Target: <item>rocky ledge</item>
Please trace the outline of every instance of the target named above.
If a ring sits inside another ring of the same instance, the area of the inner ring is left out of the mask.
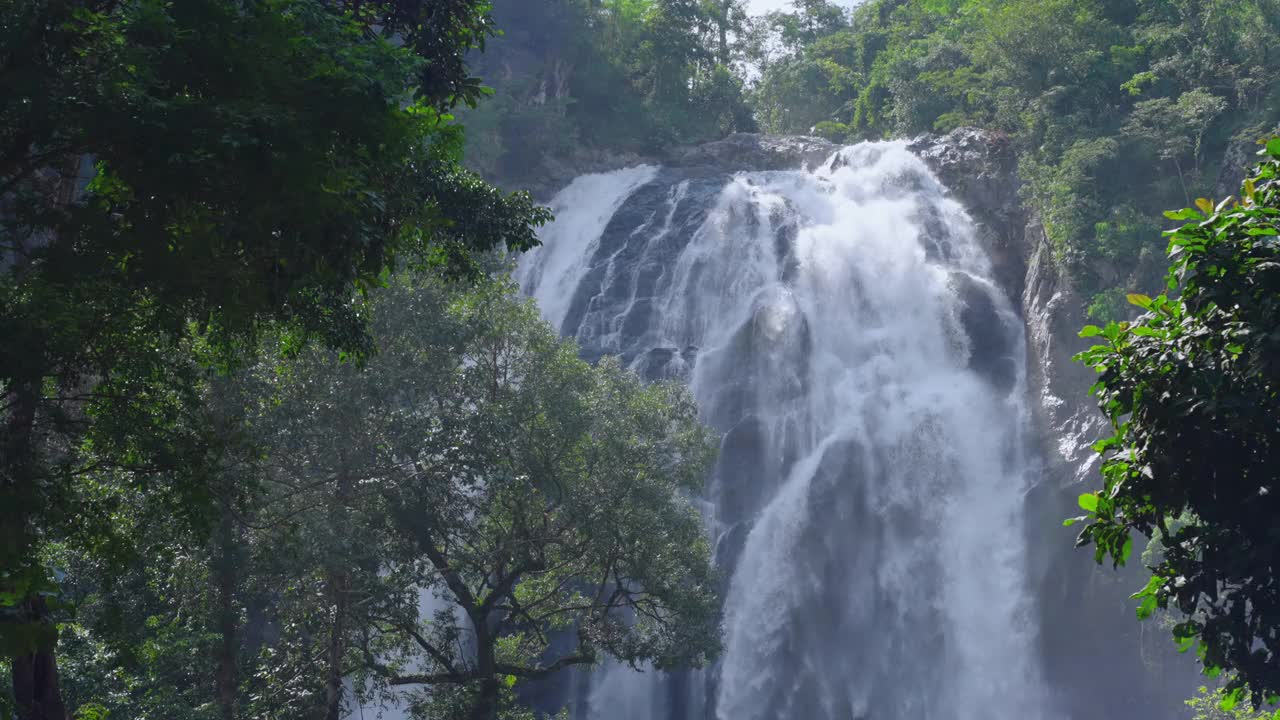
[[[723,139],[679,151],[666,159],[664,164],[675,167],[700,167],[705,166],[728,169],[736,172],[751,171],[783,170],[817,166],[827,159],[839,147],[821,138],[804,136],[772,136],[748,133],[736,133]]]
[[[1053,542],[1030,542],[1040,553],[1029,565],[1037,570],[1036,593],[1041,599],[1041,624],[1048,676],[1060,687],[1088,687],[1100,694],[1120,698],[1155,717],[1178,712],[1178,699],[1190,693],[1196,680],[1194,663],[1171,651],[1171,644],[1159,633],[1143,633],[1133,619],[1129,594],[1143,582],[1140,566],[1117,573],[1092,563],[1088,553],[1071,548],[1071,530],[1060,528],[1062,519],[1075,506],[1075,496],[1098,486],[1098,457],[1091,444],[1108,433],[1107,423],[1088,391],[1096,378],[1092,370],[1071,359],[1091,343],[1078,337],[1079,329],[1087,323],[1084,300],[1058,262],[1040,220],[1021,203],[1015,153],[1005,135],[964,127],[945,135],[926,135],[910,141],[910,145],[969,211],[991,256],[996,278],[1020,309],[1026,326],[1028,386],[1044,464],[1026,498],[1030,533],[1055,535]],[[1067,717],[1086,717],[1096,708],[1069,698]],[[1246,165],[1243,149],[1227,162],[1234,169]]]
[[[1044,482],[1052,488],[1063,489],[1092,478],[1096,457],[1090,445],[1105,432],[1105,422],[1087,391],[1094,381],[1092,370],[1071,360],[1089,344],[1076,335],[1086,322],[1083,299],[1054,258],[1053,249],[1038,219],[1021,203],[1015,155],[1009,139],[1004,134],[973,128],[959,128],[945,135],[925,135],[912,140],[909,147],[923,159],[972,214],[992,260],[996,278],[1022,312],[1027,328],[1029,383],[1043,437],[1054,439],[1051,447],[1045,448],[1048,462]]]

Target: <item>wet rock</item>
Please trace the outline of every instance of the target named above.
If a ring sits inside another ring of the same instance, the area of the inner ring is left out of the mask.
[[[1017,158],[1009,138],[1002,133],[967,127],[957,129],[945,135],[923,135],[912,140],[908,147],[926,162],[943,183],[965,207],[976,222],[978,232],[991,260],[995,278],[1016,305],[1022,294],[1030,251],[1023,234],[1026,223],[1026,214],[1019,197],[1020,180],[1017,175]]]
[[[760,506],[762,497],[772,484],[774,464],[766,454],[769,446],[767,425],[757,417],[749,415],[726,433],[722,442],[714,478],[723,481],[714,483],[721,493],[717,503],[724,521],[735,523],[750,520]]]
[[[780,137],[738,132],[721,140],[700,145],[684,151],[668,160],[668,164],[675,167],[708,166],[734,171],[756,171],[796,169],[802,167],[815,167],[828,159],[838,147],[821,138],[801,136],[786,136]]]
[[[992,295],[997,290],[966,273],[956,272],[951,274],[951,284],[955,288],[960,304],[958,315],[962,327],[969,340],[969,368],[989,382],[995,391],[1006,395],[1013,390],[1017,382],[1016,329],[1011,327],[1007,318],[1002,316]]]
[[[1280,134],[1280,123],[1269,131],[1264,127],[1248,129],[1238,134],[1226,151],[1215,187],[1216,199],[1238,194],[1244,180],[1257,164],[1259,160],[1257,153],[1261,148],[1257,141],[1262,138]]]

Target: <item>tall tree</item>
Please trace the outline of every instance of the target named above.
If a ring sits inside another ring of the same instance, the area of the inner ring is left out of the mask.
[[[364,367],[337,364],[320,355],[293,370],[278,408],[280,468],[289,486],[337,488],[321,505],[343,509],[343,523],[329,527],[325,562],[350,570],[327,578],[330,652],[337,652],[344,677],[352,655],[363,655],[370,682],[436,688],[429,696],[476,720],[492,720],[509,701],[513,684],[547,677],[570,666],[595,664],[606,654],[634,663],[649,662],[660,668],[704,665],[719,649],[718,611],[708,545],[699,516],[686,498],[703,480],[716,447],[686,390],[674,384],[647,386],[612,360],[593,368],[502,283],[465,294],[447,293],[449,313],[438,318],[442,289],[437,282],[419,281],[416,286],[398,284],[378,301],[374,322],[382,343],[381,353]],[[422,594],[435,596],[444,609],[422,618]],[[369,546],[386,550],[371,563],[360,560]]]
[[[1150,537],[1158,531],[1164,548],[1146,587],[1138,593],[1140,619],[1172,606],[1183,616],[1172,631],[1183,650],[1196,646],[1207,673],[1235,672],[1226,689],[1228,706],[1251,694],[1254,705],[1280,700],[1280,538],[1274,521],[1280,512],[1276,470],[1280,456],[1280,258],[1280,137],[1266,144],[1267,157],[1241,191],[1240,200],[1197,201],[1197,208],[1167,214],[1186,224],[1170,233],[1169,295],[1129,297],[1147,312],[1134,322],[1085,327],[1082,335],[1106,340],[1078,357],[1101,373],[1095,391],[1115,433],[1095,446],[1104,456],[1102,490],[1080,497],[1087,524],[1078,537],[1081,545],[1094,544],[1099,563],[1109,555],[1118,565],[1129,559],[1133,532]]]
[[[58,692],[51,601],[56,589],[41,548],[76,522],[77,452],[84,437],[124,451],[109,461],[131,468],[135,481],[164,462],[181,462],[175,443],[200,443],[199,433],[176,439],[163,406],[148,405],[160,384],[192,379],[172,359],[195,337],[211,363],[229,365],[265,323],[285,323],[298,344],[314,337],[357,354],[370,348],[351,290],[376,283],[384,267],[413,257],[466,269],[469,252],[504,244],[520,250],[536,242],[530,227],[543,218],[526,197],[501,195],[459,169],[460,135],[441,112],[479,93],[460,59],[489,32],[483,2],[338,4],[316,0],[196,0],[185,2],[94,0],[8,0],[0,10],[0,320],[6,341],[0,352],[4,421],[0,516],[0,642],[12,665],[20,718],[62,718],[67,714]],[[194,471],[167,489],[200,499],[200,479]]]
[[[665,668],[705,664],[719,648],[718,606],[708,541],[689,497],[705,476],[715,446],[686,389],[676,385],[647,386],[612,361],[593,368],[502,282],[472,287],[421,276],[371,293],[370,323],[380,351],[362,363],[342,362],[335,351],[312,348],[283,361],[270,351],[253,367],[208,385],[206,406],[224,432],[253,438],[219,481],[219,529],[209,538],[145,501],[146,490],[128,486],[112,513],[159,563],[134,554],[121,570],[102,564],[93,553],[70,546],[65,552],[76,589],[87,591],[70,652],[73,700],[142,720],[182,715],[211,720],[227,715],[302,720],[350,713],[359,704],[407,700],[416,716],[451,719],[516,714],[515,694],[524,684],[610,656]]]

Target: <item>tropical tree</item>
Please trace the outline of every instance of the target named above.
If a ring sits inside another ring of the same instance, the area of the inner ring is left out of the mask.
[[[1162,553],[1151,566],[1151,581],[1134,596],[1142,601],[1137,614],[1144,619],[1158,609],[1176,609],[1182,617],[1172,631],[1183,651],[1195,646],[1207,673],[1214,676],[1226,670],[1234,674],[1225,686],[1224,711],[1248,695],[1255,705],[1280,700],[1280,583],[1276,581],[1280,544],[1274,521],[1280,509],[1276,469],[1280,456],[1280,341],[1280,165],[1280,137],[1269,141],[1256,175],[1245,182],[1239,200],[1197,201],[1197,208],[1167,214],[1172,219],[1188,223],[1169,233],[1169,294],[1129,297],[1147,312],[1133,322],[1086,327],[1081,335],[1105,340],[1077,358],[1101,373],[1094,390],[1115,432],[1094,446],[1104,455],[1102,490],[1080,497],[1086,523],[1078,543],[1095,545],[1098,562],[1109,556],[1118,564],[1129,559],[1134,533],[1161,538]]]
[[[510,703],[512,686],[609,656],[663,668],[705,665],[720,643],[715,582],[701,520],[687,498],[705,478],[715,446],[686,390],[675,384],[646,385],[611,359],[594,367],[578,359],[575,344],[559,339],[531,305],[514,299],[511,288],[500,284],[462,295],[444,293],[436,281],[398,284],[378,301],[374,319],[382,351],[361,368],[316,355],[282,378],[282,403],[272,412],[281,430],[272,461],[281,487],[314,488],[301,503],[318,509],[288,511],[293,520],[318,512],[311,531],[319,540],[324,612],[330,620],[331,684],[348,673],[347,655],[363,659],[365,683],[431,687],[422,702],[441,718],[454,711],[489,720]],[[422,618],[422,596],[434,597],[439,610]]]
[[[175,512],[163,513],[137,485],[117,484],[113,497],[99,501],[139,549],[113,565],[75,543],[57,549],[79,609],[62,641],[68,697],[77,705],[135,718],[342,718],[359,706],[407,702],[416,717],[489,718],[517,713],[516,691],[573,666],[589,667],[606,656],[666,668],[705,664],[719,648],[718,605],[707,537],[689,499],[706,475],[715,447],[687,391],[674,383],[646,386],[612,360],[591,367],[503,282],[468,285],[420,275],[371,292],[370,327],[379,351],[358,364],[317,346],[282,361],[273,338],[255,366],[204,385],[208,424],[249,442],[223,446],[211,480],[214,531],[205,533]]]
[[[199,421],[200,367],[231,366],[265,326],[287,326],[292,349],[313,338],[359,355],[371,348],[353,292],[398,262],[423,262],[470,270],[470,252],[503,244],[519,250],[536,242],[531,226],[545,218],[525,196],[503,196],[459,168],[460,130],[450,124],[444,110],[479,94],[460,59],[489,32],[484,3],[461,0],[446,3],[198,0],[183,3],[11,0],[0,9],[0,295],[3,477],[0,482],[0,652],[9,658],[20,718],[65,717],[57,681],[54,615],[66,608],[46,550],[52,541],[82,534],[88,442],[94,461],[121,469],[114,482],[145,483],[166,471],[157,487],[206,521],[206,473],[190,461],[211,456],[212,437]]]
[[[1174,164],[1186,202],[1191,203],[1187,182],[1189,173],[1195,180],[1199,178],[1203,155],[1203,139],[1212,121],[1228,107],[1226,101],[1202,89],[1196,89],[1183,94],[1176,99],[1160,98],[1140,102],[1136,105],[1125,126],[1125,131],[1142,140],[1156,145],[1159,158]],[[1183,167],[1188,159],[1192,162],[1189,167]]]

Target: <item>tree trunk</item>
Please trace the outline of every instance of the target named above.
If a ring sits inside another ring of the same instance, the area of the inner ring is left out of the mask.
[[[68,715],[60,694],[56,661],[53,644],[14,658],[12,662],[13,689],[17,707],[17,720],[67,720]],[[24,600],[26,620],[36,623],[47,623],[47,607],[43,598],[32,596]]]
[[[727,36],[730,17],[730,8],[731,0],[722,0],[720,8],[720,16],[718,24],[718,63],[724,66],[728,67],[730,61],[729,57],[728,42]]]
[[[327,652],[326,720],[340,720],[344,692],[342,663],[345,653],[345,637],[347,617],[349,610],[349,573],[331,569],[329,579],[333,615]]]
[[[499,707],[501,687],[497,676],[495,647],[496,639],[490,627],[487,614],[477,608],[468,612],[475,630],[476,640],[476,666],[479,682],[469,720],[496,720]]]
[[[39,572],[30,561],[34,552],[33,519],[41,504],[36,482],[37,460],[34,442],[34,424],[39,395],[39,381],[31,378],[15,378],[2,399],[10,415],[4,427],[1,467],[4,473],[0,481],[0,559],[0,565],[23,572]],[[13,655],[11,667],[12,684],[19,720],[66,720],[66,709],[61,697],[55,651],[57,634],[48,617],[48,607],[43,597],[32,593],[20,601],[20,622],[37,626],[39,645]]]
[[[1177,173],[1184,196],[1187,207],[1191,207],[1192,203],[1183,172],[1180,161],[1175,158],[1173,162],[1174,162]]]
[[[346,652],[346,635],[351,596],[350,552],[340,552],[330,563],[327,582],[333,614],[327,651],[326,720],[340,720],[344,690],[343,662]],[[353,485],[344,454],[341,458],[336,491],[330,509],[330,529],[334,537],[341,539],[345,549],[349,543],[348,511],[352,498]]]
[[[492,674],[488,674],[479,681],[480,685],[477,692],[470,720],[496,720],[499,702],[500,687],[497,677]]]
[[[237,548],[238,542],[235,521],[232,512],[232,500],[228,487],[223,499],[219,531],[220,555],[215,567],[215,579],[218,607],[218,622],[220,641],[217,652],[217,667],[215,673],[217,703],[223,720],[234,720],[237,691],[236,667],[238,620],[235,605]]]

